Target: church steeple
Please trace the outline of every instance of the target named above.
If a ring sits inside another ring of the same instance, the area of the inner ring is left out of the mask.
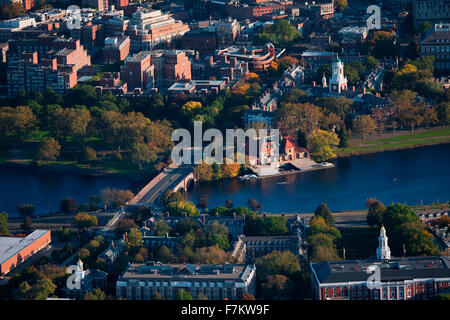
[[[322,87],[325,88],[327,87],[327,81],[324,73],[323,72],[322,83]]]
[[[377,259],[382,260],[388,260],[391,258],[391,254],[390,249],[388,245],[388,237],[387,237],[385,229],[383,225],[380,230],[380,235],[378,238],[379,243],[378,246],[376,254],[377,254]]]

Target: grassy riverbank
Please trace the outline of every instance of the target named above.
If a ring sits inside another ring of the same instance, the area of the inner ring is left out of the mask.
[[[395,133],[386,133],[379,136],[363,140],[357,138],[351,139],[349,147],[337,150],[337,157],[341,157],[378,152],[397,150],[444,143],[450,143],[450,127],[439,128],[427,129],[421,129],[414,132],[398,131]]]
[[[48,162],[44,161],[38,161],[38,166],[33,168],[35,170],[50,171],[95,176],[112,176],[121,178],[136,179],[151,179],[155,174],[155,172],[145,171],[147,170],[142,171],[135,169],[124,163],[108,163],[108,165],[99,165],[94,167],[87,164],[81,164],[74,161],[65,161],[61,160],[59,161],[52,161]],[[31,168],[30,166],[31,160],[28,159],[24,160],[10,160],[2,159],[0,162],[0,166],[24,168]]]

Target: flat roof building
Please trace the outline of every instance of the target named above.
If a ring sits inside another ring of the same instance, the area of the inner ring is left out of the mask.
[[[375,257],[363,260],[353,260],[327,261],[310,264],[311,272],[311,283],[315,298],[319,300],[397,300],[430,299],[436,294],[445,293],[450,293],[450,258],[445,256],[429,256],[393,258],[390,253],[386,233],[383,226],[380,231],[379,242]],[[374,275],[374,282],[368,279]],[[377,273],[380,278],[376,279]]]
[[[151,300],[156,292],[160,293],[165,299],[172,300],[176,298],[178,293],[182,289],[189,292],[195,300],[199,294],[205,295],[210,300],[222,300],[226,298],[233,300],[240,299],[244,293],[248,293],[255,294],[256,268],[250,265],[216,264],[164,264],[157,262],[149,262],[145,264],[141,263],[132,263],[117,281],[116,286],[116,299],[125,298],[129,300]]]
[[[48,230],[36,230],[24,238],[14,237],[0,237],[0,274],[4,275],[8,273],[18,265],[50,244],[51,240],[51,232]]]

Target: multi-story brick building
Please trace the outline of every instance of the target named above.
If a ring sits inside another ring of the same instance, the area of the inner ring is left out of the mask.
[[[80,40],[80,42],[83,46],[91,55],[95,54],[101,46],[103,46],[105,38],[105,32],[103,24],[94,24],[90,21],[82,24],[80,29],[75,28],[70,30],[71,36],[74,40]]]
[[[131,50],[133,53],[153,49],[158,44],[162,42],[170,42],[175,37],[180,36],[189,31],[189,26],[185,25],[183,22],[175,20],[170,14],[163,14],[160,10],[144,9],[134,13],[128,25],[127,32],[131,39]]]
[[[51,88],[55,93],[62,94],[66,93],[69,89],[74,87],[77,83],[77,77],[75,65],[62,65],[57,63],[57,58],[47,58],[41,59],[38,64],[38,56],[36,51],[31,53],[22,53],[22,59],[11,61],[8,64],[7,76],[8,90],[8,97],[13,99],[20,91],[29,92],[37,91],[44,92],[47,88]]]
[[[156,88],[167,88],[179,80],[183,80],[187,81],[191,80],[191,63],[183,50],[157,50],[155,51],[144,51],[132,57],[127,58],[121,70],[121,76],[124,82],[128,82],[128,88],[133,89],[138,87],[143,89]]]
[[[164,264],[152,262],[145,264],[141,264],[135,263],[130,265],[121,277],[117,280],[116,287],[116,298],[125,298],[129,300],[151,300],[156,292],[160,293],[165,299],[172,300],[176,299],[177,295],[180,290],[184,290],[190,293],[194,299],[200,294],[206,295],[209,300],[221,300],[226,299],[237,300],[241,298],[244,293],[249,293],[255,296],[256,269],[252,266],[248,265],[235,265],[231,264],[219,265],[211,265],[203,264],[199,265],[183,264]]]
[[[153,87],[154,81],[154,67],[151,63],[151,51],[143,51],[131,57],[129,57],[125,60],[125,64],[121,68],[120,74],[122,81],[126,82],[128,86],[128,89],[140,88],[144,89]]]
[[[105,44],[103,50],[104,59],[104,63],[108,63],[110,64],[122,61],[124,61],[129,54],[130,50],[130,40],[128,36],[124,37],[105,38]]]
[[[91,65],[91,59],[87,52],[81,44],[79,40],[68,39],[61,37],[53,41],[54,50],[57,50],[54,56],[57,60],[58,64],[65,65],[73,65],[76,72],[83,67]]]
[[[122,95],[126,94],[128,90],[127,83],[123,83],[120,78],[120,74],[119,72],[109,73],[111,72],[106,72],[103,77],[99,79],[99,85],[95,87],[95,90],[100,94],[104,94],[108,92],[110,92],[114,95]]]
[[[217,43],[218,48],[222,48],[227,47],[233,45],[236,39],[241,33],[241,28],[239,22],[235,19],[229,18],[226,20],[222,20],[215,23],[215,28]]]
[[[232,47],[226,48],[217,52],[217,56],[225,56],[226,60],[236,58],[237,60],[247,62],[249,67],[249,71],[260,71],[267,70],[272,62],[276,56],[275,48],[272,44],[268,43],[263,47]]]
[[[109,0],[83,0],[82,3],[83,5],[91,7],[96,9],[100,11],[107,11],[109,6],[109,1]],[[112,4],[116,3],[114,2],[111,0]]]
[[[36,1],[34,0],[0,0],[0,5],[8,5],[15,4],[17,3],[22,5],[24,9],[28,11],[29,10],[33,9],[36,5]]]
[[[450,0],[414,0],[413,12],[414,20],[414,24],[417,29],[422,23],[427,21],[432,24],[445,23],[450,23]]]
[[[287,3],[278,2],[252,3],[244,3],[238,1],[234,2],[228,2],[225,6],[225,10],[226,14],[234,18],[241,19],[246,19],[255,20],[263,16],[282,11],[286,9]]]
[[[49,245],[51,241],[51,232],[48,230],[36,230],[25,238],[11,237],[0,237],[0,275],[4,275],[7,274],[21,263]]]
[[[210,28],[204,28],[200,29],[192,30],[184,34],[181,40],[181,45],[182,49],[195,50],[202,54],[212,53],[217,48],[216,41],[216,35],[215,31]]]
[[[315,298],[319,300],[406,300],[429,299],[440,293],[450,293],[450,258],[445,256],[391,258],[384,227],[381,229],[379,240],[379,245],[376,258],[361,260],[326,261],[318,263],[311,263],[311,283]],[[380,278],[368,285],[368,278],[378,267]]]
[[[434,56],[435,58],[434,66],[439,73],[446,73],[450,71],[450,23],[445,24],[436,24],[433,29],[431,29],[421,34],[419,38],[420,54],[422,56]]]

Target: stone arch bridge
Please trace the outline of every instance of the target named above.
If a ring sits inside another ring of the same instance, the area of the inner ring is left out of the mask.
[[[159,206],[161,196],[168,190],[185,193],[197,180],[193,165],[177,165],[171,164],[153,179],[131,200],[126,205],[138,205]]]

